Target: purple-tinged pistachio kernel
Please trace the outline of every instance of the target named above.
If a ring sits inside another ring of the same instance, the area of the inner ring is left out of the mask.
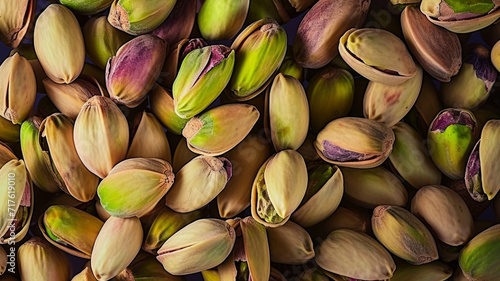
[[[440,130],[438,131],[443,132],[451,125],[463,125],[468,126],[471,130],[475,130],[476,122],[472,116],[469,112],[458,109],[448,109],[450,110],[443,111],[434,121],[431,126],[431,131],[435,131]]]
[[[378,155],[372,154],[365,154],[347,150],[335,145],[331,143],[327,140],[324,140],[323,143],[324,150],[323,151],[324,156],[334,161],[342,162],[353,161],[360,161],[372,159]]]
[[[485,85],[486,91],[489,92],[496,80],[498,73],[492,63],[490,59],[490,51],[485,47],[481,45],[477,45],[464,59],[464,63],[472,64],[477,77],[483,81]]]
[[[479,202],[483,202],[487,200],[487,197],[482,188],[481,175],[480,160],[479,153],[480,139],[474,147],[469,157],[466,168],[465,175],[465,182],[466,188],[470,195],[475,201]]]

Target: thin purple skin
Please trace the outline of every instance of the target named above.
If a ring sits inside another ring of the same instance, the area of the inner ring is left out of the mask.
[[[182,58],[184,58],[187,54],[193,50],[198,49],[200,49],[208,45],[207,44],[202,38],[193,38],[195,39],[190,39],[188,43],[184,48],[182,51]]]
[[[473,131],[476,123],[471,115],[467,112],[462,110],[456,109],[448,109],[441,112],[434,120],[431,125],[431,131],[437,131],[444,132],[448,126],[455,125],[464,125],[468,126]]]
[[[186,0],[182,1],[177,1],[173,9],[170,14],[164,22],[150,33],[159,37],[170,44],[174,44],[185,38],[179,37],[179,31],[174,29],[180,24],[188,24],[190,23],[185,21],[189,19],[190,12],[194,16],[196,12],[196,0]]]
[[[491,62],[489,50],[485,47],[481,45],[477,45],[464,59],[464,62],[472,65],[477,77],[483,81],[484,81],[487,92],[491,89],[497,78],[498,73],[496,69]]]
[[[223,157],[219,157],[217,158],[223,162],[223,166],[226,171],[228,176],[228,181],[232,176],[232,168],[233,170],[232,163],[227,158]]]
[[[325,139],[322,144],[324,149],[323,148],[323,153],[325,157],[331,160],[340,162],[359,161],[369,160],[376,157],[378,155],[357,153],[357,152],[346,150],[329,142]]]
[[[210,59],[208,63],[205,67],[200,76],[198,77],[201,77],[209,71],[221,63],[224,59],[228,57],[231,51],[231,49],[223,45],[216,45],[211,47],[211,50]]]
[[[481,141],[478,141],[470,155],[467,163],[466,170],[465,179],[466,181],[470,181],[472,177],[478,175],[480,172],[480,168],[479,147],[479,142]]]

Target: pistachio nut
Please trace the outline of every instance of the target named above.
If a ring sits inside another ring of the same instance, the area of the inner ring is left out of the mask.
[[[107,20],[106,16],[101,16],[99,17],[91,18],[82,28],[85,44],[86,53],[95,65],[102,69],[105,69],[108,59],[116,55],[117,52],[120,47],[132,38],[131,36],[113,27]],[[112,0],[105,0],[111,4]]]
[[[379,205],[374,209],[372,217],[372,230],[378,240],[385,248],[398,257],[412,264],[418,265],[428,263],[438,259],[438,250],[433,236],[423,223],[414,215],[402,207],[386,205]]]
[[[166,161],[170,163],[172,162],[169,142],[163,128],[157,118],[151,113],[143,111],[141,113],[137,114],[132,125],[131,131],[131,141],[126,158],[134,158],[138,157],[147,158],[158,158]]]
[[[388,158],[391,152],[395,137],[391,129],[385,125],[373,120],[356,117],[342,117],[334,120],[327,124],[318,134],[314,145],[317,152],[324,161],[344,167],[361,168],[371,168],[379,165]],[[342,134],[337,133],[342,131]]]
[[[352,74],[348,71],[343,69],[331,67],[328,67],[323,70],[312,77],[306,89],[309,104],[310,122],[310,126],[314,132],[318,132],[326,126],[331,121],[338,118],[347,116],[351,109],[354,97],[354,80]]]
[[[499,257],[497,254],[500,247],[500,225],[497,224],[479,233],[467,243],[460,253],[458,261],[460,267],[467,280],[496,280],[500,278],[500,272],[497,266]]]
[[[136,217],[128,218],[124,218],[110,217],[103,225],[95,241],[90,259],[92,271],[97,280],[108,280],[114,277],[127,268],[139,252],[141,247],[143,235],[143,231],[140,220]]]
[[[251,191],[252,185],[259,169],[262,165],[272,154],[271,149],[266,140],[256,134],[249,134],[246,138],[235,147],[223,155],[229,160],[232,165],[232,176],[226,184],[224,188],[217,197],[217,203],[219,214],[222,218],[232,218],[246,209],[250,205]]]
[[[255,0],[251,0],[249,6],[247,15],[245,25],[263,19],[267,18],[271,18],[275,20],[281,24],[288,22],[290,20],[290,16],[285,9],[284,5],[286,1],[277,1]]]
[[[147,34],[138,36],[124,44],[119,48],[115,56],[110,58],[106,66],[106,87],[112,100],[118,104],[122,104],[131,108],[136,107],[143,102],[146,97],[147,93],[151,90],[160,74],[166,56],[167,48],[166,43],[161,39],[155,36]]]
[[[475,219],[479,217],[490,205],[491,202],[487,200],[486,195],[480,195],[484,197],[484,201],[476,200],[473,198],[467,189],[467,186],[464,179],[459,180],[447,180],[443,181],[443,185],[444,185],[450,188],[460,195],[465,202],[468,208],[472,215]]]
[[[304,72],[305,72],[304,68],[297,63],[293,57],[293,54],[291,50],[292,50],[290,46],[287,47],[287,53],[286,51],[285,57],[278,71],[278,73],[282,73],[285,75],[291,76],[295,78],[301,82],[304,80]]]
[[[417,7],[407,6],[403,11],[401,15],[401,25],[404,36],[410,50],[422,67],[431,75],[436,79],[443,82],[449,82],[452,76],[457,74],[462,64],[462,48],[457,34],[431,23],[421,11]]]
[[[265,122],[269,127],[270,138],[276,151],[280,151],[286,149],[298,149],[304,142],[308,132],[309,122],[309,107],[307,98],[303,86],[296,78],[279,73],[274,79],[269,89],[266,93],[266,101]]]
[[[390,281],[414,281],[427,280],[444,281],[449,279],[453,273],[452,268],[448,265],[440,261],[434,261],[428,264],[418,265],[412,265],[405,262],[397,263],[396,271],[394,273]]]
[[[304,196],[307,189],[307,169],[302,156],[297,152],[293,150],[283,150],[272,156],[263,164],[257,174],[252,187],[251,202],[251,209],[252,217],[258,222],[263,224],[268,227],[277,227],[282,225],[288,221],[291,215],[299,206]]]
[[[87,77],[85,78],[78,78],[74,81],[68,84],[58,84],[47,78],[43,80],[43,83],[49,98],[59,111],[74,120],[75,120],[83,105],[87,100],[93,96],[103,94],[103,90],[95,78],[91,77]]]
[[[151,109],[153,113],[160,122],[166,127],[168,131],[174,134],[181,135],[182,131],[189,119],[179,117],[175,112],[174,101],[172,95],[160,85],[155,85],[150,93],[150,99]]]
[[[7,254],[4,248],[2,247],[0,247],[0,276],[4,274],[7,268],[7,264],[8,260]]]
[[[145,223],[145,235],[142,249],[152,254],[156,254],[158,249],[162,246],[164,242],[179,230],[188,224],[202,217],[202,212],[199,210],[184,214],[176,212],[166,206],[161,206],[160,208],[154,211],[144,219]]]
[[[455,192],[449,188],[441,185],[429,185],[418,190],[411,202],[411,212],[424,221],[430,228],[437,238],[449,245],[456,246],[464,244],[472,237],[474,225],[472,216],[464,200]]]
[[[184,39],[189,38],[193,29],[195,23],[196,17],[197,6],[198,2],[197,0],[186,0],[182,1],[176,1],[176,2],[172,10],[166,20],[150,33],[162,39],[166,42],[171,46]]]
[[[298,280],[301,281],[328,281],[330,280],[326,274],[321,270],[316,268],[312,268],[314,269],[309,269],[305,270],[299,275]]]
[[[153,158],[131,158],[118,163],[99,184],[97,191],[100,201],[104,209],[111,215],[117,217],[131,217],[135,216],[140,217],[150,212],[161,199],[168,192],[174,181],[174,175],[170,164],[164,160]]]
[[[396,176],[383,167],[380,166],[375,168],[365,169],[341,168],[344,180],[344,190],[346,198],[347,199],[357,205],[368,208],[374,208],[379,205],[384,205],[405,206],[408,201],[408,194],[404,186]]]
[[[471,198],[478,202],[482,202],[487,201],[488,197],[484,192],[482,184],[481,175],[481,170],[479,150],[481,140],[479,140],[474,147],[471,152],[468,159],[466,166],[464,180],[466,188]]]
[[[0,167],[1,167],[11,160],[16,159],[17,159],[17,157],[12,150],[8,145],[2,142],[0,142]]]
[[[153,30],[161,24],[169,15],[176,4],[176,0],[159,1],[137,0],[139,1],[118,0],[114,0],[111,6],[108,16],[108,21],[116,28],[132,35],[139,35],[147,33]]]
[[[11,245],[22,240],[28,232],[33,212],[34,197],[32,184],[25,167],[24,161],[16,158],[4,164],[0,169],[0,177],[3,181],[0,186],[0,197],[2,200],[0,206],[5,210],[0,217],[0,244],[7,244]]]
[[[41,118],[34,116],[23,122],[21,128],[20,141],[21,149],[24,159],[26,167],[34,184],[43,191],[50,193],[55,193],[60,191],[59,184],[60,182],[57,177],[55,170],[51,164],[49,152],[43,149],[39,138],[40,124],[43,122]]]
[[[22,280],[29,281],[42,280],[65,281],[69,280],[70,276],[70,263],[68,257],[62,252],[39,237],[34,237],[21,245],[18,250],[18,258],[19,272]]]
[[[20,140],[20,125],[16,124],[14,124],[8,120],[2,117],[0,117],[0,141],[9,142],[14,142],[12,143],[19,142]]]
[[[287,264],[303,264],[314,258],[315,252],[313,246],[313,242],[308,232],[299,225],[291,221],[288,221],[282,226],[275,228],[267,228],[267,234],[269,242],[270,256],[272,262]]]
[[[268,244],[268,234],[265,227],[259,223],[252,217],[247,217],[239,221],[239,225],[241,229],[241,234],[243,241],[245,258],[248,269],[249,277],[253,280],[267,280],[270,276],[270,247]],[[234,247],[238,247],[237,243]]]
[[[193,117],[201,112],[209,106],[217,98],[227,85],[233,71],[234,63],[234,51],[223,45],[213,45],[190,51],[183,60],[177,76],[174,81],[172,91],[173,95],[175,112],[179,117],[188,119]]]
[[[336,0],[319,0],[306,14],[299,25],[293,47],[294,58],[303,68],[321,68],[327,64],[338,54],[337,47],[342,34],[351,28],[360,26],[365,21],[371,2],[370,0],[360,0],[352,1],[344,0],[340,1]]]
[[[75,16],[69,9],[62,5],[58,4],[51,4],[41,13],[36,21],[34,32],[34,47],[39,61],[48,77],[56,83],[70,83],[76,79],[82,71],[85,60],[85,47],[83,35],[81,29]]]
[[[466,54],[463,60],[463,64],[458,73],[449,83],[443,83],[441,87],[441,98],[445,107],[465,108],[471,110],[475,109],[485,102],[488,98],[495,82],[498,74],[490,59],[490,50],[482,45],[475,45],[471,51]]]
[[[479,30],[492,24],[500,18],[500,11],[498,1],[490,0],[468,2],[447,0],[422,0],[420,7],[420,10],[426,15],[428,20],[434,24],[445,28],[456,33],[467,33]]]
[[[157,259],[161,262],[165,270],[174,275],[184,275],[198,272],[215,267],[223,262],[229,255],[233,248],[236,237],[234,229],[227,222],[216,219],[199,219],[189,224],[178,231],[168,239],[158,251]]]
[[[16,48],[11,50],[10,56],[12,56],[16,53],[18,53],[22,56],[26,58],[32,67],[35,74],[37,92],[46,93],[42,81],[43,79],[48,78],[44,71],[36,55],[35,50],[33,44],[21,44]]]
[[[347,207],[341,206],[338,207],[333,214],[321,222],[316,224],[313,226],[308,228],[309,233],[314,237],[320,237],[321,239],[325,239],[329,233],[335,230],[342,229],[349,229],[354,230],[359,232],[368,233],[371,231],[371,223],[370,225],[371,215],[366,209],[352,205]]]
[[[192,212],[205,206],[217,196],[222,190],[232,175],[232,166],[228,159],[223,157],[219,157],[205,156],[201,155],[191,160],[180,169],[176,174],[176,179],[168,193],[166,199],[166,205],[175,211],[182,213]]]
[[[113,0],[96,0],[98,1],[92,0],[60,0],[60,3],[64,5],[77,13],[87,15],[97,14],[98,13],[105,10],[110,7]]]
[[[430,156],[438,168],[448,177],[452,179],[460,179],[464,178],[467,159],[475,143],[476,125],[476,121],[474,115],[468,110],[456,108],[450,108],[440,111],[436,116],[430,126],[428,131],[427,140]]]
[[[490,53],[490,55],[492,63],[497,70],[498,71],[500,71],[500,40],[494,44],[494,45]]]
[[[229,96],[233,99],[240,101],[251,99],[263,91],[271,81],[271,77],[277,70],[284,59],[287,47],[287,38],[285,30],[274,20],[269,18],[265,18],[257,21],[245,28],[237,37],[231,46],[231,49],[235,50],[235,62],[233,74],[228,86],[229,90]]]
[[[197,17],[197,20],[201,35],[208,40],[220,40],[232,38],[243,26],[249,8],[250,0],[235,1],[229,0],[220,1],[216,0],[208,0],[203,2]]]
[[[193,153],[188,147],[188,146],[187,142],[185,138],[181,138],[181,139],[177,145],[175,151],[174,150],[173,162],[172,164],[174,173],[177,173],[183,166],[196,157],[200,155],[199,154]]]
[[[72,281],[97,281],[97,280],[93,274],[92,269],[89,267],[91,266],[86,266],[83,270],[74,276],[71,280]]]
[[[301,203],[297,209],[292,215],[291,219],[303,227],[309,227],[318,223],[329,217],[336,210],[339,205],[344,193],[344,180],[342,172],[337,166],[326,164],[322,164],[308,172],[308,183],[305,195]],[[317,206],[323,206],[320,208]]]
[[[500,189],[498,182],[498,177],[497,168],[498,164],[495,160],[496,157],[500,152],[499,148],[494,144],[500,134],[500,120],[490,120],[485,125],[481,133],[481,144],[479,147],[479,152],[481,175],[482,189],[483,187],[484,192],[488,198],[488,200],[492,200],[496,195]]]
[[[74,128],[74,133],[75,147],[81,160],[88,169],[93,173],[102,178],[106,177],[109,172],[115,165],[126,157],[129,141],[129,132],[127,120],[116,104],[109,98],[102,96],[92,96],[82,107],[75,121]]]
[[[315,258],[316,263],[324,270],[353,279],[368,280],[381,280],[390,279],[396,269],[396,266],[393,259],[387,250],[381,244],[371,237],[363,233],[346,229],[339,229],[331,232],[326,239],[320,245]]]
[[[417,72],[413,77],[398,85],[389,85],[382,83],[370,81],[366,89],[363,101],[364,116],[369,119],[375,120],[385,124],[390,127],[394,125],[402,119],[410,110],[416,101],[420,92],[423,78],[423,71],[421,67],[417,66]]]
[[[2,1],[0,4],[0,41],[4,42],[8,47],[17,48],[23,39],[27,32],[35,13],[36,4],[36,0],[9,0],[7,1]]]
[[[400,122],[392,127],[392,129],[395,135],[395,140],[392,151],[389,157],[391,166],[396,170],[398,174],[412,186],[417,189],[423,186],[436,184],[440,184],[441,180],[441,173],[432,160],[422,138],[417,131],[407,124],[402,122]]]
[[[127,268],[126,271],[132,276],[128,279],[126,281],[132,280],[139,281],[157,280],[172,281],[183,281],[186,279],[181,276],[175,276],[165,271],[161,263],[154,256],[143,252],[139,252],[139,253],[132,262]]]
[[[182,135],[187,139],[188,146],[190,150],[196,153],[213,156],[220,155],[230,150],[243,140],[248,134],[258,119],[260,114],[256,107],[246,104],[228,104],[213,108],[200,115],[189,120],[182,131]]]
[[[32,68],[28,60],[16,53],[10,57],[6,58],[0,66],[0,116],[12,122],[12,124],[21,124],[28,116],[35,103],[36,95],[36,79]]]

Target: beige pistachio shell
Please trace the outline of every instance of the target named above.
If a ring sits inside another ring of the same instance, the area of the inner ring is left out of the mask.
[[[168,239],[158,251],[157,259],[162,263],[165,270],[170,273],[176,275],[184,275],[198,272],[215,267],[222,263],[229,255],[233,248],[236,237],[234,229],[227,222],[216,219],[200,219],[188,225],[180,230]]]
[[[431,23],[421,11],[417,7],[407,6],[403,11],[401,15],[401,25],[404,36],[410,50],[415,57],[424,69],[435,78],[443,82],[449,82],[452,76],[457,74],[462,64],[462,48],[457,34]]]
[[[2,15],[0,18],[0,40],[4,42],[8,46],[16,49],[23,39],[30,26],[36,7],[36,1],[32,0],[8,0],[0,2],[0,9]]]
[[[173,162],[172,164],[174,173],[176,173],[186,164],[193,159],[200,155],[191,151],[188,147],[187,142],[185,138],[182,138],[177,145],[175,151],[174,150]]]
[[[308,232],[299,225],[291,221],[289,221],[282,226],[275,228],[267,228],[267,235],[269,240],[269,244],[271,259],[272,262],[286,264],[303,264],[314,258],[315,253],[312,240]]]
[[[11,160],[16,159],[17,159],[17,157],[12,150],[8,145],[2,142],[0,142],[0,167],[1,167]]]
[[[269,280],[271,260],[270,253],[270,246],[268,243],[269,235],[264,226],[251,217],[247,217],[240,220],[239,226],[240,225],[244,246],[245,254],[250,275],[252,276],[252,280]]]
[[[444,281],[449,279],[453,273],[452,268],[448,265],[440,261],[435,261],[430,263],[421,265],[412,265],[405,262],[398,263],[395,271],[391,281],[419,281],[423,280]]]
[[[183,213],[194,211],[203,207],[211,201],[222,191],[232,174],[232,167],[230,162],[226,158],[220,157],[218,158],[210,156],[198,156],[182,167],[176,174],[176,180],[167,194],[166,201],[166,205],[175,211]]]
[[[70,264],[67,256],[62,252],[42,239],[37,237],[34,237],[24,243],[19,247],[17,255],[18,257],[19,272],[22,280],[29,281],[45,280],[62,281],[67,281],[70,277]]]
[[[217,203],[219,214],[222,218],[231,218],[242,212],[250,205],[251,191],[253,182],[261,165],[271,156],[271,148],[267,141],[259,135],[255,134],[249,134],[242,142],[224,155],[232,164],[232,176],[226,184],[225,188],[221,191],[217,197]]]
[[[393,126],[398,122],[410,111],[418,97],[420,92],[423,78],[423,72],[421,67],[417,66],[417,72],[415,76],[400,84],[396,85],[389,85],[377,82],[370,81],[366,89],[363,101],[364,113],[365,117],[385,124],[388,126]]]
[[[7,254],[4,248],[2,247],[0,247],[0,275],[3,275],[5,272],[7,268],[7,258],[8,260]]]
[[[481,133],[481,143],[479,147],[479,153],[481,172],[481,178],[483,190],[489,200],[494,198],[500,189],[499,180],[500,175],[498,171],[500,169],[497,156],[500,155],[500,149],[498,145],[495,145],[500,136],[500,120],[490,120],[485,125]]]
[[[321,244],[315,258],[316,263],[323,269],[329,272],[355,279],[368,280],[383,280],[391,278],[396,268],[396,266],[389,252],[377,241],[366,234],[346,229],[332,231]]]
[[[134,122],[131,143],[128,150],[126,158],[135,158],[139,157],[146,158],[157,158],[162,159],[170,163],[172,162],[169,142],[163,128],[157,118],[151,113],[144,111],[138,115]]]
[[[405,206],[408,201],[408,194],[404,186],[394,174],[382,167],[375,167],[377,168],[365,169],[341,168],[344,179],[344,190],[346,198],[356,204],[368,208],[374,208],[379,205],[384,205]]]
[[[136,217],[130,218],[124,218],[110,217],[103,225],[96,239],[92,250],[91,259],[91,265],[92,271],[97,280],[108,280],[114,277],[127,268],[127,267],[133,260],[138,253],[141,247],[143,235],[143,231],[140,220]]]
[[[402,178],[415,188],[419,188],[427,185],[440,184],[441,180],[441,173],[432,160],[429,155],[428,149],[425,147],[423,138],[410,125],[400,122],[392,127],[395,137],[393,149],[389,158],[391,164]]]
[[[430,185],[420,188],[417,192],[411,202],[411,212],[422,219],[430,228],[437,238],[449,245],[454,246],[458,246],[467,242],[473,235],[474,224],[472,215],[463,199],[453,190],[441,185]]]
[[[339,52],[345,62],[357,72],[369,80],[392,85],[400,84],[415,76],[417,72],[417,68],[413,60],[404,43],[397,36],[390,32],[382,29],[368,28],[357,29],[353,28],[344,33],[340,39],[339,48]]]

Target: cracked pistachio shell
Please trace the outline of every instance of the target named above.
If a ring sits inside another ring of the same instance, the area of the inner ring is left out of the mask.
[[[463,108],[471,110],[475,109],[485,102],[489,97],[498,74],[490,59],[490,49],[481,45],[477,45],[464,57],[462,67],[456,76],[452,78],[450,82],[441,84],[441,98],[445,107]]]
[[[266,117],[269,128],[269,134],[276,152],[287,149],[297,150],[303,143],[307,136],[309,124],[309,107],[306,94],[302,85],[296,78],[279,73],[274,79],[269,90],[266,94]]]
[[[39,219],[39,227],[42,233],[47,240],[58,248],[72,255],[89,260],[95,240],[103,224],[101,220],[88,213],[70,206],[60,205],[54,205],[49,207]]]
[[[166,127],[168,131],[174,134],[181,135],[182,131],[189,119],[179,117],[175,112],[174,106],[174,102],[173,98],[169,92],[161,86],[157,85],[153,87],[150,93],[150,101],[151,109],[154,114],[162,124]]]
[[[225,187],[217,197],[217,203],[219,214],[222,218],[231,218],[236,216],[247,208],[250,204],[252,184],[259,169],[262,165],[272,154],[271,148],[267,141],[262,137],[256,134],[249,134],[243,141],[224,155],[232,164],[232,176],[227,183]]]
[[[462,64],[462,48],[457,34],[429,22],[425,16],[417,7],[407,6],[403,11],[401,15],[401,25],[404,36],[410,50],[422,67],[431,75],[438,80],[444,82],[449,82],[452,76],[457,74]]]
[[[141,247],[143,235],[143,231],[140,220],[136,217],[128,218],[120,218],[112,216],[104,223],[96,238],[90,259],[92,271],[97,280],[108,280],[116,276],[128,267],[139,252]]]
[[[488,196],[484,192],[482,184],[481,175],[481,171],[479,149],[481,140],[478,141],[472,150],[469,156],[466,167],[465,172],[464,180],[465,186],[471,198],[478,202],[483,202],[487,200]]]
[[[412,264],[418,265],[428,263],[438,259],[438,250],[433,236],[423,223],[414,215],[402,207],[386,205],[379,205],[374,209],[372,217],[372,229],[375,236],[382,245],[392,253],[398,257]]]
[[[444,281],[449,279],[453,273],[452,268],[448,265],[440,261],[434,261],[428,264],[418,265],[412,265],[405,262],[401,262],[397,264],[397,267],[390,281],[416,281],[427,280]],[[456,281],[458,280],[452,279]]]
[[[85,46],[82,31],[76,18],[72,12],[64,6],[59,4],[51,4],[42,12],[36,21],[34,32],[34,48],[39,61],[48,77],[56,83],[70,83],[76,79],[80,74],[83,68],[85,60]]]
[[[291,215],[299,206],[306,192],[308,179],[307,170],[303,157],[297,152],[293,150],[283,150],[272,156],[264,163],[258,172],[252,187],[251,202],[251,210],[252,216],[257,222],[261,223],[267,227],[279,227],[288,221]]]
[[[60,0],[60,3],[64,5],[77,13],[87,15],[96,14],[110,7],[113,0]]]
[[[103,90],[95,78],[87,76],[86,78],[78,78],[70,84],[58,84],[47,78],[43,80],[44,87],[51,102],[56,106],[59,111],[74,120],[75,120],[82,107],[87,100],[93,96],[100,95],[104,95]]]
[[[36,81],[33,69],[27,59],[16,53],[10,57],[6,58],[0,66],[0,116],[12,122],[12,124],[21,124],[29,115],[35,103],[36,95]]]
[[[200,113],[216,100],[228,83],[233,71],[234,63],[234,51],[223,45],[212,45],[190,51],[183,60],[173,84],[172,93],[173,93],[175,113],[182,118],[191,118]]]
[[[185,275],[202,271],[218,266],[228,257],[232,250],[235,242],[236,236],[234,229],[227,222],[217,219],[200,219],[191,223],[180,230],[168,239],[158,251],[157,260],[161,262],[165,270],[174,275]]]
[[[497,70],[498,71],[500,71],[500,40],[494,44],[494,45],[491,51],[490,55],[492,63]]]
[[[233,148],[245,138],[258,120],[260,114],[256,107],[248,104],[228,104],[213,108],[189,120],[182,131],[182,135],[187,139],[188,147],[193,152],[209,156],[215,156],[223,154]]]
[[[456,108],[450,108],[440,111],[431,124],[428,131],[427,140],[430,156],[438,168],[448,177],[452,179],[464,179],[465,171],[468,157],[475,143],[476,125],[476,120],[473,114],[468,110]]]
[[[252,280],[269,280],[270,274],[270,266],[271,262],[270,253],[270,249],[268,242],[269,235],[266,231],[266,228],[252,217],[247,217],[240,220],[239,223],[243,240],[245,257],[247,262],[248,270],[249,274],[252,278]]]
[[[421,12],[426,15],[428,20],[434,24],[445,28],[455,33],[470,33],[484,28],[497,21],[500,17],[500,11],[498,1],[492,0],[466,1],[448,0],[422,0],[420,7]]]
[[[268,228],[266,229],[269,242],[270,256],[272,262],[284,264],[305,264],[315,256],[315,253],[312,240],[308,232],[299,225],[291,221],[288,221],[282,226],[275,228]]]
[[[243,30],[234,41],[231,47],[235,52],[235,63],[233,72],[228,87],[229,91],[229,95],[232,99],[240,101],[248,100],[256,96],[263,91],[271,81],[271,77],[279,68],[285,56],[287,47],[287,36],[285,31],[275,20],[268,18],[256,21]]]
[[[293,54],[291,50],[290,46],[287,47],[287,53],[286,51],[285,57],[278,71],[279,73],[283,73],[285,75],[291,76],[295,78],[301,82],[303,82],[304,78],[304,72],[305,72],[304,68],[297,63],[293,57]]]
[[[188,147],[187,142],[185,138],[181,138],[181,139],[177,145],[175,150],[174,153],[173,162],[172,164],[174,173],[176,173],[186,164],[194,158],[198,156],[199,156],[199,154],[193,153]]]
[[[500,280],[500,271],[498,266],[500,256],[497,254],[500,250],[500,225],[497,224],[481,232],[477,235],[461,250],[458,261],[459,265],[462,270],[465,277],[469,280]]]
[[[132,126],[131,134],[132,138],[127,154],[126,158],[134,158],[138,157],[147,158],[158,158],[166,161],[170,163],[172,162],[169,142],[161,124],[153,114],[145,111],[141,113],[137,114]]]
[[[413,77],[398,85],[389,85],[377,82],[371,81],[368,83],[363,100],[363,109],[365,117],[385,124],[390,127],[394,125],[406,116],[406,114],[410,111],[417,99],[421,89],[423,78],[423,71],[421,67],[417,66],[417,73]]]
[[[42,239],[37,237],[34,237],[21,245],[18,250],[18,258],[19,272],[22,280],[29,281],[45,280],[58,281],[66,281],[70,279],[70,263],[68,257],[61,251]]]
[[[324,220],[334,213],[340,203],[344,193],[344,180],[342,172],[337,166],[328,164],[323,164],[308,173],[308,183],[305,195],[300,205],[292,215],[291,219],[303,227],[309,227]],[[320,208],[317,206],[323,206]]]
[[[34,207],[33,186],[25,167],[24,161],[14,158],[3,165],[0,169],[0,179],[3,179],[3,183],[0,186],[0,199],[4,202],[0,202],[0,206],[5,210],[0,217],[0,244],[7,244],[11,245],[20,241],[25,237],[28,232],[30,225]]]
[[[157,1],[145,0],[114,0],[111,6],[108,16],[108,21],[116,28],[132,35],[140,35],[152,31],[165,21],[173,9],[176,2],[176,0]]]
[[[115,56],[111,57],[108,61],[106,67],[106,87],[112,100],[118,104],[122,104],[130,108],[136,107],[142,103],[145,99],[147,94],[153,87],[160,74],[167,52],[167,45],[165,41],[153,35],[148,34],[138,36],[124,44],[119,48]]]
[[[232,175],[232,166],[227,158],[221,157],[204,156],[202,155],[191,160],[180,169],[176,174],[176,179],[166,197],[166,205],[173,210],[181,213],[185,213],[197,210],[205,206],[217,196],[222,190]]]
[[[339,53],[348,65],[361,75],[371,81],[393,85],[400,84],[415,76],[417,72],[417,67],[405,45],[397,36],[390,32],[382,29],[368,28],[359,29],[353,28],[345,32],[340,39],[339,48]]]
[[[156,158],[131,158],[118,163],[110,172],[99,184],[97,191],[100,201],[104,209],[111,215],[117,217],[140,217],[150,212],[169,190],[174,182],[174,175],[170,164],[164,160]]]
[[[249,7],[250,0],[242,0],[238,1],[228,0],[205,0],[203,3],[198,14],[197,20],[201,35],[207,40],[220,40],[232,38],[243,26]]]
[[[323,67],[331,61],[338,53],[337,47],[342,34],[351,28],[360,26],[365,20],[371,1],[369,0],[320,0],[314,4],[310,10],[306,14],[299,25],[293,47],[294,57],[298,64],[305,68],[311,68],[315,69]]]
[[[315,258],[316,263],[323,269],[329,272],[351,278],[365,280],[383,280],[391,278],[396,268],[396,266],[389,252],[377,241],[371,237],[363,233],[346,229],[340,229],[330,233],[326,239],[320,245]]]
[[[465,202],[456,192],[449,188],[441,185],[429,185],[419,189],[415,195],[411,202],[411,212],[415,215],[420,218],[426,223],[437,238],[449,245],[454,246],[458,246],[466,243],[473,235],[474,224],[472,216]]]
[[[356,117],[342,117],[334,120],[327,124],[318,134],[314,145],[317,152],[324,161],[343,167],[360,168],[372,168],[378,166],[387,159],[391,152],[395,137],[391,129],[385,125],[373,120]]]
[[[115,165],[126,157],[129,141],[129,130],[127,120],[116,104],[109,98],[102,96],[92,96],[82,107],[76,119],[74,126],[74,137],[76,149],[81,160],[88,169],[102,179],[106,177],[109,172]]]
[[[21,149],[26,167],[33,182],[38,188],[45,192],[52,193],[60,192],[59,183],[55,170],[51,163],[49,152],[43,150],[40,142],[39,135],[40,125],[43,120],[39,117],[33,116],[23,122],[21,126],[20,141]]]
[[[390,162],[392,166],[402,178],[408,182],[412,186],[417,189],[427,185],[440,184],[441,180],[441,173],[432,160],[422,138],[417,131],[407,124],[402,122],[400,122],[392,127],[392,129],[395,135],[395,140],[392,151],[389,157]]]
[[[65,192],[71,195],[76,199],[83,202],[87,202],[93,199],[96,193],[99,178],[87,169],[80,159],[74,146],[73,131],[73,120],[66,116],[60,113],[55,113],[44,119],[40,125],[39,138],[44,140],[48,146],[48,154],[50,158],[52,166],[55,168],[57,177],[61,183],[60,188]]]
[[[481,143],[479,147],[479,152],[481,175],[482,189],[483,187],[484,192],[488,198],[488,200],[492,200],[497,194],[500,189],[499,181],[498,164],[497,158],[500,153],[499,147],[495,145],[500,136],[500,120],[490,120],[485,125],[481,133]]]
[[[17,48],[23,39],[30,25],[36,10],[36,0],[7,0],[5,1],[1,1],[0,6],[0,41],[4,42],[8,46],[12,48]]]
[[[102,16],[98,17],[92,18],[82,28],[85,43],[86,53],[95,65],[102,69],[105,69],[108,59],[116,55],[117,52],[120,47],[132,38],[131,36],[115,28],[107,21],[106,16]]]
[[[396,176],[383,167],[379,167],[367,169],[357,169],[341,167],[344,180],[344,187],[345,197],[349,200],[358,205],[367,208],[373,208],[379,205],[384,205],[405,206],[408,201],[408,194],[404,186]]]
[[[171,12],[164,22],[155,29],[150,33],[162,39],[166,42],[171,46],[182,40],[190,37],[196,19],[196,15],[198,0],[184,0],[182,1],[176,1],[176,2]]]

